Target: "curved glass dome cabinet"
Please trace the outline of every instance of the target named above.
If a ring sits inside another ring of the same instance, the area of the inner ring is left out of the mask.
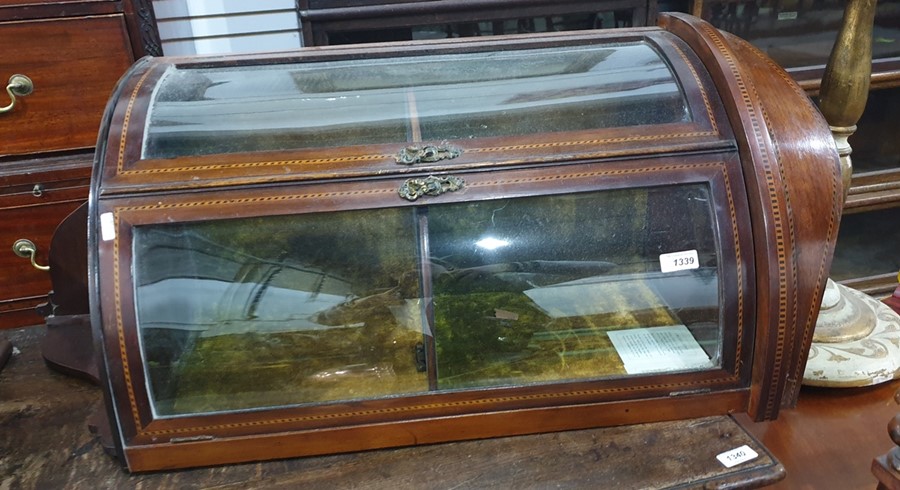
[[[118,454],[132,472],[742,412],[766,420],[794,401],[841,214],[837,156],[827,128],[802,91],[779,68],[749,45],[688,16],[661,18],[661,27],[354,47],[327,47],[286,54],[215,58],[145,58],[123,78],[109,106],[100,139],[89,217],[91,312]]]

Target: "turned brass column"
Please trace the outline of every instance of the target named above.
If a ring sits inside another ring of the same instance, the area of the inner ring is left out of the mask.
[[[869,90],[872,60],[872,35],[876,4],[876,0],[849,0],[845,12],[842,24],[824,72],[820,90],[820,108],[833,133],[841,159],[845,201],[850,184],[852,169],[850,156],[851,148],[847,140],[856,131],[856,124],[864,111]]]
[[[847,139],[856,131],[856,124],[865,109],[870,83],[872,55],[872,37],[876,0],[848,0],[842,23],[825,69],[820,90],[820,109],[831,129],[840,157],[844,199],[846,199],[852,176],[851,147]],[[829,278],[813,342],[838,342],[859,339],[870,333],[875,325],[874,312],[855,299],[839,292],[836,284]]]

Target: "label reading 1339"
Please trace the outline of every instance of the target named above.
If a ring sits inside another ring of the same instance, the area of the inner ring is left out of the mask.
[[[662,254],[659,257],[661,272],[665,273],[683,270],[694,269],[699,268],[698,254],[696,250],[689,250],[684,251]]]

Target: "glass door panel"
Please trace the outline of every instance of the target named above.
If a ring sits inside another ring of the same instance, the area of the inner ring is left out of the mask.
[[[151,402],[156,417],[387,397],[404,394],[721,368],[723,340],[719,292],[719,255],[709,189],[705,183],[409,207],[136,226],[134,230],[134,266],[136,313]]]
[[[722,329],[719,324],[718,261],[708,190],[703,184],[479,202],[430,207],[428,218],[429,254],[432,266],[435,352],[438,389],[449,389],[596,378],[630,374],[714,368],[720,365]]]
[[[408,208],[143,226],[135,227],[135,293],[138,323],[153,407],[157,415],[163,416],[375,397],[428,390],[424,369],[417,368],[416,347],[422,340],[420,291],[414,213]]]

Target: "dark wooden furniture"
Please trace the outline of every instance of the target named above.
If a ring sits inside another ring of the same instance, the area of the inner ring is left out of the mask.
[[[91,316],[104,361],[101,367],[117,452],[130,470],[141,471],[743,412],[767,420],[795,401],[840,217],[841,180],[832,138],[815,108],[784,72],[749,45],[689,16],[664,16],[660,28],[318,49],[291,54],[202,59],[149,59],[135,65],[114,94],[101,134],[88,221]],[[629,343],[647,335],[663,344],[650,366],[627,360],[646,352]]]
[[[118,79],[136,59],[146,54],[159,54],[149,1],[72,1],[54,2],[27,0],[0,4],[0,81],[4,84],[16,74],[24,75],[32,81],[33,91],[28,95],[16,97],[15,104],[0,116],[0,245],[0,329],[40,323],[42,317],[34,312],[35,306],[45,301],[51,286],[48,274],[33,267],[25,249],[35,249],[34,263],[46,267],[51,236],[59,221],[87,199],[93,151],[103,109]],[[13,246],[20,239],[29,240],[33,246],[20,249],[25,259],[13,254]],[[12,104],[5,90],[0,106]]]
[[[653,26],[656,22],[657,0],[608,0],[599,2],[582,0],[549,1],[545,0],[402,0],[386,1],[356,0],[298,0],[298,13],[305,46],[442,38],[622,27]]]
[[[853,150],[853,178],[844,212],[831,278],[879,298],[888,297],[897,286],[896,278],[900,265],[896,244],[900,237],[896,223],[900,222],[900,141],[896,136],[900,127],[900,49],[900,0],[879,0],[876,5],[872,43],[872,69],[869,99],[855,133],[849,140]],[[833,1],[816,2],[728,1],[695,0],[692,11],[717,26],[740,35],[764,51],[787,70],[811,96],[817,97],[825,64],[832,49],[845,7],[845,2]]]
[[[895,445],[888,452],[873,459],[872,464],[872,471],[879,482],[878,489],[885,489],[895,490],[900,488],[900,414],[896,414],[887,425],[887,434]],[[895,401],[900,403],[900,390],[894,396]]]

